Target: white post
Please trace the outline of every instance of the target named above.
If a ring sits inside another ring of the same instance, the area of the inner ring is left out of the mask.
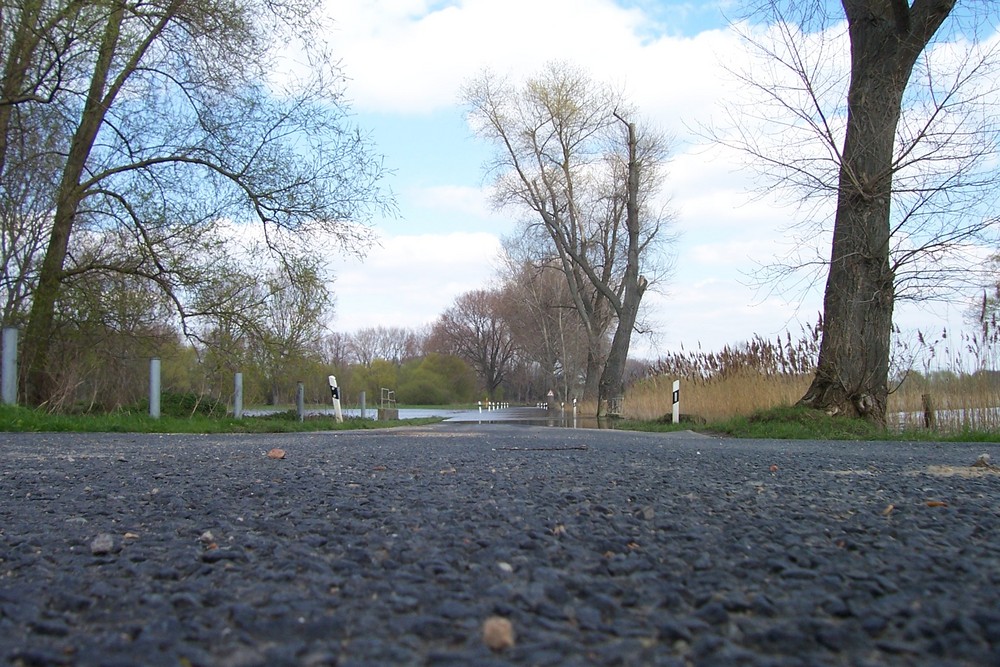
[[[156,419],[160,417],[160,358],[152,358],[150,362],[149,397],[149,413],[151,418]]]
[[[243,374],[240,372],[235,373],[234,386],[234,419],[242,419],[243,413]]]
[[[366,391],[361,391],[359,395],[360,409],[360,417],[362,420],[366,419]]]
[[[11,327],[3,328],[2,339],[2,368],[0,368],[0,387],[0,396],[3,404],[14,405],[17,401],[17,349],[18,329]]]
[[[673,382],[672,403],[672,423],[675,424],[679,423],[680,417],[679,399],[680,393],[680,383],[678,379]]]
[[[335,376],[331,375],[328,378],[329,387],[330,386],[336,421],[339,423],[343,423],[339,388]]]

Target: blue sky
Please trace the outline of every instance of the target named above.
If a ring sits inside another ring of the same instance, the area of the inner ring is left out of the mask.
[[[348,332],[372,325],[418,327],[434,321],[461,292],[491,286],[501,237],[515,230],[511,214],[491,210],[482,167],[491,150],[468,131],[459,99],[459,86],[486,67],[516,76],[535,74],[548,60],[564,60],[586,68],[594,79],[622,86],[646,121],[673,136],[674,151],[666,185],[676,217],[675,272],[661,292],[647,296],[647,318],[657,326],[657,335],[636,340],[635,353],[650,358],[682,346],[713,350],[758,336],[771,337],[815,321],[821,302],[820,288],[762,290],[754,285],[754,270],[790,248],[785,226],[795,220],[796,210],[758,192],[754,174],[740,169],[740,157],[707,147],[691,128],[714,119],[739,88],[724,67],[745,57],[738,38],[727,29],[726,16],[738,15],[738,2],[647,0],[329,0],[326,9],[337,25],[329,41],[349,79],[346,92],[358,124],[369,130],[391,173],[388,182],[399,202],[399,217],[372,220],[380,241],[363,262],[334,256],[336,307],[332,329]],[[924,305],[919,309],[898,311],[900,324],[929,330],[961,320],[962,305]],[[816,240],[818,252],[827,254],[822,238]]]

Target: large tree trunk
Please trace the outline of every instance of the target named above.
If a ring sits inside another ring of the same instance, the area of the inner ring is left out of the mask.
[[[890,261],[890,218],[895,134],[901,111],[903,93],[917,57],[951,9],[954,0],[916,0],[911,8],[900,0],[843,0],[851,37],[852,71],[848,102],[848,121],[840,172],[839,191],[829,272],[824,301],[824,325],[816,376],[800,403],[832,413],[859,416],[885,425],[895,276]]]
[[[647,280],[639,275],[641,232],[639,213],[640,168],[637,155],[637,139],[635,125],[615,114],[626,125],[628,134],[628,151],[625,224],[628,241],[625,272],[622,281],[621,300],[613,303],[618,320],[608,357],[601,375],[599,386],[598,416],[607,401],[624,395],[624,374],[632,335],[638,315],[639,306],[647,286]]]
[[[595,343],[590,343],[588,350],[585,373],[582,399],[585,401],[598,400],[599,396],[599,382],[603,361],[600,351],[594,349]]]
[[[25,348],[26,386],[23,394],[30,405],[43,405],[49,401],[55,389],[49,363],[49,354],[54,333],[55,311],[63,279],[63,269],[78,208],[85,194],[80,184],[88,158],[107,111],[109,100],[105,99],[106,88],[124,17],[124,8],[119,5],[110,12],[102,39],[88,93],[63,171],[57,198],[53,224],[44,259],[39,271],[38,284],[32,298],[32,305],[25,333]]]
[[[32,36],[41,8],[41,3],[35,0],[22,3],[17,23],[13,28],[13,38],[7,51],[3,68],[3,79],[0,83],[0,175],[4,175],[5,169],[10,129],[16,103],[25,93],[25,85],[27,74],[38,40]]]
[[[640,276],[633,286],[628,289],[620,311],[618,315],[618,322],[607,359],[600,377],[599,386],[598,416],[607,401],[624,395],[624,372],[626,367],[630,345],[631,336],[635,328],[639,305],[642,295],[646,288],[646,280]],[[627,293],[631,291],[634,296]]]

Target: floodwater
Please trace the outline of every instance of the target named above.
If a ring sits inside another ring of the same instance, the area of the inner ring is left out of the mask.
[[[448,423],[477,423],[481,424],[498,423],[570,428],[605,429],[614,429],[614,420],[606,419],[599,419],[593,416],[584,416],[576,413],[572,410],[560,410],[550,414],[545,408],[515,407],[497,410],[476,410],[463,412],[444,420]]]
[[[447,423],[473,423],[484,424],[497,423],[569,428],[604,429],[614,429],[614,420],[585,416],[576,413],[572,410],[561,410],[551,415],[545,408],[521,407],[512,407],[498,410],[458,410],[443,408],[399,409],[399,420],[440,417]],[[342,408],[343,417],[362,417],[370,419],[377,419],[377,408],[369,407],[363,412],[358,408]],[[310,407],[303,412],[307,416],[331,416],[335,413],[332,407]],[[278,409],[244,410],[244,415],[249,417],[260,416],[281,411]]]

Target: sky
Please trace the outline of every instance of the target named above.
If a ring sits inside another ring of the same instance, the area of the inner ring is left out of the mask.
[[[740,88],[725,67],[745,58],[740,40],[728,27],[728,18],[739,18],[737,0],[326,0],[326,11],[336,24],[328,42],[348,79],[345,92],[356,122],[367,131],[390,172],[385,183],[395,194],[399,214],[371,220],[379,240],[362,261],[346,256],[331,257],[337,308],[331,329],[349,333],[365,327],[420,327],[432,323],[463,292],[495,286],[501,237],[516,232],[516,214],[491,209],[484,166],[493,150],[469,130],[459,92],[462,84],[486,68],[518,78],[535,74],[549,61],[562,60],[585,69],[594,80],[621,86],[647,123],[671,137],[672,153],[664,188],[674,214],[673,272],[656,293],[646,293],[645,316],[656,332],[633,339],[633,357],[652,359],[680,348],[713,351],[760,336],[772,339],[788,330],[794,337],[818,319],[823,285],[760,287],[760,268],[792,248],[787,229],[801,212],[774,196],[763,193],[756,174],[741,168],[742,157],[709,145],[697,129],[719,118]],[[961,327],[964,303],[898,305],[895,319],[906,331]],[[817,237],[815,252],[828,255],[828,240]]]

